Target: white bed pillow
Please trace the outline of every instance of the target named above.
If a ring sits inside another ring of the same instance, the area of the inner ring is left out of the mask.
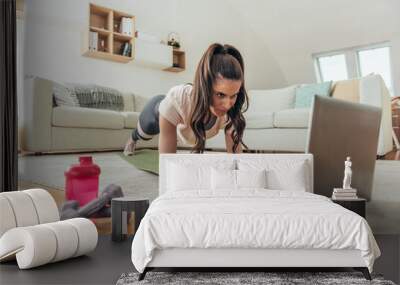
[[[308,187],[307,175],[305,175],[306,170],[306,166],[305,162],[300,162],[302,163],[294,164],[292,168],[282,171],[278,169],[273,169],[269,170],[267,175],[268,183],[268,188],[274,190],[284,190],[297,191],[301,191],[305,192]]]
[[[267,173],[265,169],[261,169],[263,170],[236,170],[236,174],[237,188],[266,188],[267,186]]]
[[[209,165],[206,163],[198,163],[189,162],[183,163],[181,160],[179,163],[173,162],[169,162],[167,166],[168,168],[167,191],[174,191],[197,190],[211,190],[211,169],[213,168],[222,170],[228,172],[233,169],[234,169],[234,165],[232,161],[226,161],[213,163],[213,165]]]
[[[239,190],[242,188],[266,188],[266,170],[237,170],[221,169],[217,169],[213,167],[211,170],[211,189],[215,191],[216,190],[228,190],[232,191],[235,190]]]
[[[281,159],[277,160],[271,159],[267,160],[257,159],[253,159],[249,160],[239,159],[237,163],[239,170],[256,170],[265,169],[266,173],[267,189],[276,190],[301,191],[307,191],[307,189],[311,189],[310,184],[313,181],[309,181],[310,171],[305,160],[283,160]]]
[[[236,170],[224,169],[217,169],[213,167],[211,169],[211,189],[214,190],[224,189],[225,190],[235,190],[236,188]]]

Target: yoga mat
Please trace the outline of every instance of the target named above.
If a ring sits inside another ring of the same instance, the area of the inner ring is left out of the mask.
[[[121,153],[120,156],[129,163],[139,169],[142,170],[158,175],[159,173],[159,154],[158,150],[146,149],[142,149],[140,150],[135,150],[135,154],[130,156],[126,156]]]

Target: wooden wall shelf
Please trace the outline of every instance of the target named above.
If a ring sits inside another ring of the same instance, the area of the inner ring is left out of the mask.
[[[122,63],[126,63],[131,61],[134,59],[135,49],[135,17],[126,13],[118,11],[108,8],[96,5],[91,3],[89,6],[89,32],[87,37],[85,40],[87,44],[84,49],[83,55],[94,58],[109,60]],[[132,19],[132,23],[131,30],[129,30],[129,34],[122,34],[119,30],[123,17]],[[96,49],[90,49],[89,41],[90,39],[90,32],[96,32],[98,36],[98,43]],[[129,45],[131,46],[131,51],[126,55],[122,55],[124,47]]]
[[[173,64],[172,66],[165,69],[164,69],[165,71],[174,72],[180,72],[184,71],[186,67],[185,52],[185,51],[177,49],[173,49]]]
[[[88,51],[83,54],[83,55],[89,57],[107,60],[109,60],[122,63],[127,63],[131,61],[132,59],[132,58],[125,56],[114,54],[113,54],[106,52],[92,51]]]

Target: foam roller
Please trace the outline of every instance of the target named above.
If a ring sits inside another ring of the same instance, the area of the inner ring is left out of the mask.
[[[8,260],[15,255],[18,265],[20,269],[26,269],[36,267],[47,263],[60,261],[65,259],[82,255],[87,253],[95,249],[98,241],[98,235],[96,227],[90,220],[81,218],[67,220],[51,223],[25,227],[14,228],[6,232],[0,239],[0,261]]]

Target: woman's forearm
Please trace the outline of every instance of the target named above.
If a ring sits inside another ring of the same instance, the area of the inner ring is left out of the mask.
[[[161,116],[160,115],[159,124],[160,128],[159,141],[159,153],[176,153],[177,149],[177,141],[176,126],[175,126],[166,119]]]

